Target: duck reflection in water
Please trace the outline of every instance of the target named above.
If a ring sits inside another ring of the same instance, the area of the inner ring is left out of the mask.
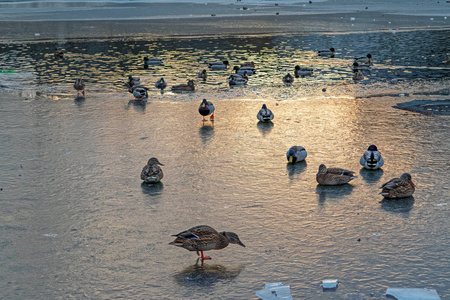
[[[274,126],[274,123],[272,122],[259,122],[258,121],[257,126],[262,135],[265,136],[265,135],[270,133]]]
[[[327,198],[330,199],[338,199],[351,194],[353,190],[354,186],[349,184],[345,185],[335,186],[326,186],[318,184],[316,188],[316,193],[318,196],[318,200],[319,204],[323,204],[326,202]]]
[[[368,183],[377,183],[381,178],[383,174],[383,170],[381,169],[374,170],[370,170],[363,168],[362,167],[359,173],[363,179],[365,181]]]
[[[380,201],[382,209],[383,209],[389,212],[396,213],[406,213],[405,216],[409,216],[409,212],[410,212],[413,206],[415,201],[413,196],[397,199],[391,199],[385,198],[381,201]]]
[[[153,184],[150,184],[143,182],[142,181],[141,186],[143,193],[147,194],[151,196],[156,196],[161,194],[164,187],[163,183],[162,182],[158,182]]]
[[[305,171],[307,166],[307,165],[306,161],[302,161],[294,164],[290,163],[288,163],[286,164],[286,168],[288,172],[289,179],[291,179],[291,180],[297,177],[296,175],[297,175]]]
[[[214,125],[213,123],[210,125],[205,125],[199,128],[199,135],[201,140],[204,145],[209,144],[213,139],[215,134],[214,129]]]
[[[202,259],[198,259],[197,263],[182,270],[181,272],[177,273],[174,277],[177,283],[183,286],[211,286],[217,283],[226,283],[234,280],[240,273],[244,269],[245,265],[241,265],[237,266],[229,267],[217,264],[213,265],[208,264],[198,263]]]

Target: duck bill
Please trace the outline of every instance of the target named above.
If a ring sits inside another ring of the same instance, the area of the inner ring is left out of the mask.
[[[247,247],[240,241],[238,241],[238,244],[243,247]]]
[[[293,161],[293,156],[290,156],[289,159],[289,163],[292,163]]]
[[[411,179],[409,182],[414,188],[416,186],[412,181]]]

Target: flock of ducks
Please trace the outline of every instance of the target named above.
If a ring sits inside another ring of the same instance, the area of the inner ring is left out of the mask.
[[[176,239],[170,244],[192,251],[196,251],[202,262],[212,258],[204,255],[203,251],[223,249],[230,244],[236,244],[245,247],[235,232],[219,232],[207,225],[199,225],[174,235]],[[416,189],[410,174],[404,173],[398,178],[394,178],[382,185],[380,194],[386,198],[399,198],[410,197]],[[322,163],[316,176],[316,180],[319,185],[344,185],[356,178],[355,172],[340,168],[328,168]],[[152,156],[142,170],[140,176],[145,184],[155,184],[161,181],[164,175],[161,166],[165,166],[156,158]],[[380,153],[375,145],[370,145],[360,159],[360,163],[365,169],[376,170],[384,166],[384,161]],[[233,68],[235,72],[228,78],[230,86],[246,84],[249,76],[256,72],[254,62],[248,62]],[[148,98],[147,88],[141,85],[140,78],[129,75],[125,85],[138,102]],[[289,164],[294,164],[305,160],[307,156],[306,148],[300,146],[292,146],[286,153],[286,157]],[[353,69],[355,73],[353,80],[359,80],[362,75],[361,71],[373,66],[372,57],[369,53],[366,57],[355,58]],[[211,101],[203,99],[199,106],[198,110],[204,121],[206,116],[210,116],[210,120],[214,122],[214,115],[215,107]],[[262,123],[272,122],[275,114],[264,104],[257,114],[257,119]],[[187,84],[173,85],[171,91],[195,91],[195,85],[193,80],[188,80]],[[314,69],[295,66],[294,77],[304,77],[312,74]],[[208,65],[210,70],[224,70],[228,68],[229,61],[213,62]],[[75,81],[74,87],[78,94],[85,95],[85,84],[83,79],[79,78]],[[144,57],[144,69],[151,65],[163,65],[162,59]],[[317,55],[334,57],[335,49],[331,48],[326,50],[319,50]],[[163,77],[154,84],[156,88],[163,90],[168,86]],[[287,85],[291,85],[295,78],[288,73],[281,80]],[[207,76],[206,70],[201,70],[196,77],[206,80]],[[55,57],[63,55],[55,50]]]

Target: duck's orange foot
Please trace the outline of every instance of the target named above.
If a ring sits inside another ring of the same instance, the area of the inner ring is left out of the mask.
[[[210,116],[210,120],[213,121],[214,121],[214,113]]]
[[[85,95],[85,91],[83,89],[82,93],[84,97]]]

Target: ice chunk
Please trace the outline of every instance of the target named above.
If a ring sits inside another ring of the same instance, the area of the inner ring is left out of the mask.
[[[432,289],[422,288],[388,288],[386,292],[386,296],[389,297],[399,300],[441,300],[441,299],[437,293],[436,290]]]
[[[281,299],[286,300],[293,300],[293,299],[290,292],[290,286],[286,285],[285,285],[281,282],[276,282],[278,283],[273,283],[265,284],[264,289],[259,291],[255,293],[256,295],[257,296],[263,300],[277,300]]]
[[[322,281],[322,287],[325,289],[332,289],[337,288],[338,284],[338,280],[336,279],[326,279]]]

